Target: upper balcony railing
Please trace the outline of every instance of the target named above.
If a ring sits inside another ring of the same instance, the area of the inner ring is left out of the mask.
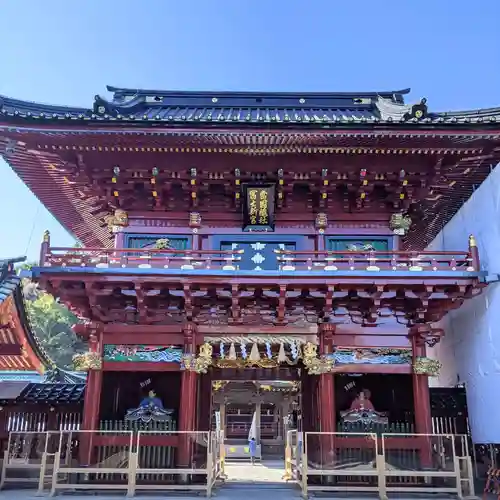
[[[302,274],[314,272],[346,272],[351,275],[353,271],[363,272],[367,271],[404,272],[412,273],[419,272],[431,273],[438,272],[465,273],[480,272],[478,251],[472,236],[469,242],[469,250],[465,252],[393,251],[298,251],[276,250],[278,267],[275,271],[288,272],[295,271]],[[129,248],[122,249],[86,248],[52,248],[47,243],[42,248],[40,266],[45,267],[99,268],[121,268],[164,269],[190,271],[204,270],[223,271],[239,271],[243,250],[228,251],[210,250],[145,249]],[[272,270],[245,270],[259,275],[272,274]]]
[[[233,271],[237,270],[242,251],[183,250],[161,249],[162,250],[129,248],[121,249],[89,248],[71,248],[56,247],[48,249],[41,264],[42,267],[71,267],[94,268],[144,268],[193,270],[202,269],[207,270],[211,269]]]
[[[443,251],[439,252],[395,251],[373,251],[369,252],[349,251],[289,251],[281,250],[277,252],[281,271],[353,271],[357,270],[372,271],[450,271],[473,272],[479,269],[471,252],[451,252]]]

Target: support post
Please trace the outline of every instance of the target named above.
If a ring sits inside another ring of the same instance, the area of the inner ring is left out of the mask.
[[[84,409],[82,423],[82,430],[87,431],[94,431],[98,429],[99,421],[100,404],[102,395],[102,383],[103,375],[102,368],[98,370],[88,370],[87,381],[84,398]],[[83,433],[81,444],[81,457],[82,465],[90,465],[92,456],[92,433]],[[99,342],[95,332],[89,336],[89,350],[92,352],[98,352],[102,355],[102,342]]]
[[[255,428],[256,436],[256,441],[258,446],[261,446],[261,413],[262,409],[261,400],[259,400],[256,404],[255,408],[256,416],[256,430]]]
[[[324,465],[333,461],[335,452],[334,445],[334,433],[336,429],[336,419],[335,396],[334,377],[334,373],[324,373],[319,376],[319,402],[320,432],[329,434],[321,438],[321,454],[322,464]],[[335,331],[335,325],[328,323],[324,323],[320,325],[320,343],[321,355],[327,355],[333,353],[333,335]]]
[[[428,376],[419,374],[412,372],[412,379],[414,403],[415,427],[416,434],[423,434],[427,435],[432,434],[432,425],[430,401],[430,394],[428,382]],[[420,356],[425,356],[426,352],[424,340],[420,336],[417,329],[411,334],[412,354],[412,364],[414,365],[416,358]],[[422,446],[422,465],[429,468],[432,464],[431,439],[427,436],[421,440]]]
[[[196,420],[196,400],[197,378],[196,373],[190,370],[185,370],[182,372],[181,385],[181,396],[179,416],[179,431],[181,431],[179,438],[179,448],[178,459],[180,467],[190,467],[192,462],[192,450],[189,449],[191,441],[186,433],[195,430]],[[196,349],[195,326],[191,323],[187,323],[184,328],[184,352],[187,354],[195,354]]]
[[[412,377],[414,397],[415,417],[415,432],[421,434],[432,434],[432,426],[430,402],[430,394],[427,375],[416,374],[414,371]],[[425,345],[418,341],[417,333],[411,336],[412,346],[413,363],[417,357],[425,356],[426,352]]]
[[[122,230],[115,233],[115,249],[121,249],[125,248],[125,234]]]

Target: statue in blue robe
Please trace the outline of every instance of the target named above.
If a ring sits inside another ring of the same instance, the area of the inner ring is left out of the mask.
[[[143,398],[139,406],[139,408],[151,407],[155,407],[160,409],[164,409],[164,407],[162,401],[157,397],[155,392],[152,390],[149,392],[147,397]]]
[[[171,420],[174,410],[170,409],[165,409],[161,400],[156,396],[155,392],[151,390],[147,397],[143,398],[138,408],[131,409],[127,411],[125,418],[126,421],[139,421],[144,423],[157,422],[162,422]]]

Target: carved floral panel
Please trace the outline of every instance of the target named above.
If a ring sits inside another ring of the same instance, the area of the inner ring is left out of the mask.
[[[412,355],[410,349],[397,349],[383,348],[369,349],[365,348],[361,349],[338,348],[335,352],[328,357],[334,358],[336,365],[349,364],[410,364]]]
[[[173,362],[180,363],[182,358],[183,351],[179,348],[159,346],[143,345],[122,345],[106,344],[104,347],[104,361],[123,362]]]

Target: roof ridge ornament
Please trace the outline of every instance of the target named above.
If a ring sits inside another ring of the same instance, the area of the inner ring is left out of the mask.
[[[411,105],[412,104],[401,104],[378,95],[375,105],[379,113],[382,120],[402,121],[405,122],[411,119],[415,119],[419,121],[427,117],[428,113],[427,102],[427,98],[422,98],[419,103]]]

